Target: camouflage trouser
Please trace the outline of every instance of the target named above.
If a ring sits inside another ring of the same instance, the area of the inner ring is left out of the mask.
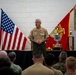
[[[41,50],[42,51],[44,56],[45,56],[46,52],[46,46],[45,42],[41,43],[42,44],[38,44],[34,42],[32,44],[32,51],[39,50]]]

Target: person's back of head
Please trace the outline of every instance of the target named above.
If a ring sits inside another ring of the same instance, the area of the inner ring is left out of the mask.
[[[18,65],[13,62],[16,60],[16,53],[14,52],[10,52],[9,51],[8,56],[10,58],[12,65],[11,63],[11,67],[17,75],[21,75],[22,71],[22,68]]]
[[[10,67],[11,64],[8,56],[6,51],[0,51],[0,68],[6,66]]]
[[[45,64],[48,66],[52,66],[54,64],[55,58],[54,54],[50,53],[48,53],[47,55],[46,53],[45,60]]]
[[[10,52],[9,51],[8,56],[13,63],[16,59],[16,53],[14,52]]]
[[[32,57],[34,64],[35,62],[39,62],[43,63],[44,58],[43,54],[40,50],[36,50],[34,51],[33,52],[33,59]]]
[[[67,53],[65,51],[61,51],[59,55],[59,61],[65,61],[67,57]]]
[[[75,70],[76,68],[76,58],[72,56],[71,56],[67,58],[66,61],[66,68],[70,69],[71,70]]]
[[[0,52],[0,58],[4,58],[8,57],[7,54],[7,52],[2,50]]]

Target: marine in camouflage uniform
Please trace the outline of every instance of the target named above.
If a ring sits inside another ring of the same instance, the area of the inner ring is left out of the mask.
[[[10,52],[9,51],[8,56],[10,59],[11,64],[10,68],[12,68],[14,72],[18,75],[21,75],[22,73],[22,68],[18,65],[14,63],[16,59],[16,53],[14,52]]]
[[[33,29],[30,33],[29,38],[31,42],[31,49],[32,51],[37,50],[41,50],[45,56],[46,52],[46,46],[45,42],[49,36],[48,37],[48,33],[46,29],[42,27],[41,28],[41,23],[40,19],[36,19],[35,23],[36,27],[36,28]]]
[[[22,68],[20,66],[13,63],[11,63],[11,67],[17,75],[21,75],[22,73]]]
[[[53,69],[54,68],[58,70],[61,70],[63,73],[63,75],[66,71],[65,62],[67,57],[67,53],[65,51],[61,51],[59,55],[59,62],[53,65]]]
[[[54,65],[53,64],[53,68],[54,68],[63,72],[63,75],[66,71],[66,69],[64,65],[65,65],[65,62],[61,62],[63,61],[59,62]]]

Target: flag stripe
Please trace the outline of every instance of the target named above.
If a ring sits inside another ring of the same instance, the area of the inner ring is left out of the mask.
[[[24,50],[25,49],[26,39],[25,37],[22,45],[22,50]]]
[[[22,37],[22,33],[20,33],[18,44],[17,49],[18,51],[19,49]]]
[[[16,42],[14,50],[17,50],[18,43],[19,39],[20,31],[19,29],[18,32],[16,39]]]
[[[16,28],[16,30],[13,43],[12,50],[14,50],[16,42],[15,44],[16,41],[16,39],[18,32],[18,28]]]
[[[10,36],[7,49],[9,50],[10,48],[12,36],[12,34],[10,34]]]
[[[22,36],[22,39],[20,45],[20,49],[19,47],[20,51],[22,49],[23,39],[24,41],[24,36]]]
[[[8,42],[9,42],[10,34],[8,32],[8,34],[5,46],[5,50],[7,50]]]
[[[2,43],[3,45],[5,35],[3,30],[2,31],[1,43],[1,50],[2,48]]]
[[[2,50],[5,50],[5,47],[7,39],[8,33],[7,34],[6,32],[5,37],[2,47]]]
[[[12,50],[12,46],[13,46],[14,39],[16,28],[16,27],[15,25],[14,31],[12,35],[12,41],[11,39],[10,49],[8,50]]]

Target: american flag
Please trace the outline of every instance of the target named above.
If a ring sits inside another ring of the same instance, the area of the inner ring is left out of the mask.
[[[1,8],[1,19],[0,32],[0,45],[2,50],[24,50],[25,48],[27,39],[26,38],[24,35],[19,29],[8,16]]]

